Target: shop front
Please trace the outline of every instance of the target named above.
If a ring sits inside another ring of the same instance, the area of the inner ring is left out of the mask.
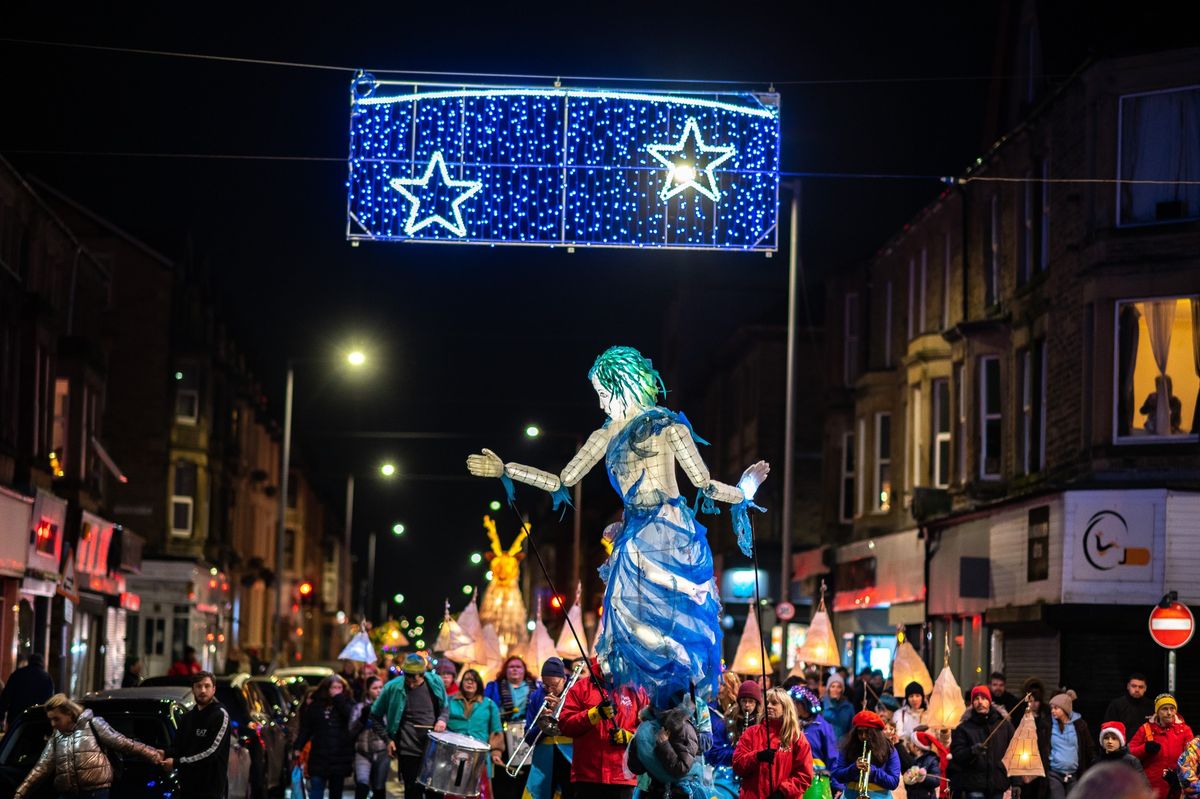
[[[35,653],[41,654],[54,675],[60,648],[52,646],[51,638],[53,602],[60,577],[59,571],[62,553],[67,510],[66,501],[40,489],[35,494],[28,529],[21,539],[28,542],[26,548],[25,575],[21,582],[13,612],[16,619],[16,638],[15,659],[19,660]]]
[[[864,669],[879,670],[888,679],[897,643],[896,632],[903,628],[913,641],[919,640],[925,617],[925,542],[914,529],[854,542],[838,548],[835,555],[834,592],[832,604],[834,629],[839,636],[842,646],[841,661],[856,674]]]
[[[6,679],[15,667],[19,639],[18,632],[20,617],[19,597],[28,555],[28,535],[32,527],[31,523],[34,499],[0,487],[0,604],[0,671],[0,679]]]
[[[230,591],[228,576],[203,561],[155,559],[143,561],[142,574],[128,577],[129,590],[140,597],[140,609],[128,622],[128,644],[131,654],[137,654],[143,660],[143,674],[148,676],[165,674],[173,662],[181,658],[186,645],[194,647],[198,661],[204,669],[219,673],[224,670],[228,649],[227,623]]]

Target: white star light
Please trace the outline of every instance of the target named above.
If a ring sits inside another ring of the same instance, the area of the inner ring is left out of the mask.
[[[391,187],[405,196],[411,204],[410,213],[404,229],[406,234],[411,236],[428,226],[436,223],[441,225],[458,237],[466,237],[466,231],[460,208],[462,203],[482,189],[482,181],[456,180],[450,178],[443,154],[439,151],[434,153],[422,177],[418,178],[395,178],[390,181]],[[422,202],[421,198],[407,187],[419,187],[427,190],[435,168],[440,172],[439,179],[442,187],[462,190],[450,204],[454,219],[449,220],[438,213],[431,213],[418,221],[418,214]]]
[[[721,194],[712,171],[734,155],[736,148],[732,146],[705,146],[696,118],[688,118],[682,136],[676,144],[649,144],[646,148],[653,157],[669,169],[666,182],[660,194],[661,199],[665,201],[688,188],[693,188],[715,202],[719,201]],[[701,155],[717,155],[705,164],[701,164]],[[683,157],[675,161],[672,157],[678,158],[682,152]]]

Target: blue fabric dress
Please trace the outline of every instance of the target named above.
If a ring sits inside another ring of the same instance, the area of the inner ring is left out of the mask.
[[[606,584],[603,606],[603,628],[596,644],[598,657],[616,684],[644,687],[657,706],[671,705],[673,696],[695,689],[702,701],[714,692],[720,672],[721,631],[718,623],[720,607],[713,577],[713,559],[704,529],[685,500],[660,490],[652,500],[636,497],[646,474],[642,460],[670,444],[663,433],[676,423],[691,427],[684,416],[656,406],[640,414],[609,442],[605,464],[612,485],[624,501],[624,519],[614,541],[612,554],[598,572]]]

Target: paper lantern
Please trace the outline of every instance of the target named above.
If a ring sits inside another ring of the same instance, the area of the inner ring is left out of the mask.
[[[473,645],[472,639],[464,632],[459,624],[450,616],[448,599],[445,604],[444,617],[433,650],[444,653]]]
[[[928,709],[924,717],[925,724],[935,729],[953,729],[957,727],[966,711],[966,707],[961,690],[949,666],[945,666],[940,673],[928,697]]]
[[[932,693],[934,682],[927,667],[916,651],[908,641],[898,644],[892,667],[893,681],[893,694],[903,702],[905,698],[904,693],[910,683],[915,682],[921,685],[927,697]]]
[[[757,675],[762,673],[764,669],[763,654],[763,644],[755,612],[752,605],[741,638],[739,642],[733,662],[730,668],[733,672],[743,675]]]
[[[367,632],[361,629],[351,639],[342,650],[338,657],[341,660],[347,660],[365,663],[373,663],[377,661],[376,654]]]
[[[796,658],[809,665],[834,667],[840,665],[839,645],[833,631],[831,622],[822,602],[813,616],[803,645],[797,650]]]
[[[468,604],[459,615],[457,622],[461,632],[465,635],[469,642],[452,650],[446,650],[443,654],[448,658],[457,662],[463,663],[471,661],[475,658],[475,643],[482,634],[482,625],[479,619],[475,593]]]
[[[566,661],[572,660],[585,656],[572,631],[572,626],[576,634],[583,635],[582,612],[580,607],[581,599],[581,584],[577,584],[575,602],[568,612],[567,617],[568,623],[564,624],[557,643],[557,650],[560,656]]]
[[[1045,773],[1038,746],[1037,735],[1033,713],[1025,712],[1002,759],[1009,777],[1027,776],[1044,777]]]
[[[504,659],[502,655],[497,631],[493,625],[489,624],[483,627],[479,636],[475,642],[471,656],[465,660],[465,666],[476,670],[483,676],[486,682],[490,677],[498,674],[503,664]]]
[[[539,605],[534,629],[526,648],[529,659],[527,664],[530,669],[539,671],[542,664],[551,657],[558,656],[554,640],[550,636],[542,620],[540,604]]]

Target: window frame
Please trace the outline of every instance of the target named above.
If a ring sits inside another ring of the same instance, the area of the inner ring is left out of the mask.
[[[858,362],[857,357],[859,342],[859,328],[861,316],[859,292],[849,292],[845,295],[843,311],[844,316],[843,372],[844,383],[846,387],[851,387],[858,378]],[[853,319],[850,313],[853,305]]]
[[[949,487],[953,477],[951,465],[953,446],[953,437],[952,433],[954,420],[952,407],[946,407],[947,429],[940,430],[938,424],[942,402],[949,406],[953,404],[949,377],[931,379],[931,422],[930,427],[931,437],[931,483],[935,488],[944,489]],[[943,467],[942,444],[946,444],[945,461],[946,482],[938,480]],[[944,400],[939,395],[939,387],[944,387]]]
[[[891,412],[881,411],[874,414],[874,445],[873,483],[872,514],[885,514],[891,512],[894,502],[894,483],[891,472],[892,459],[891,455],[892,445],[892,437]],[[888,454],[885,458],[882,453],[883,436],[881,432],[885,416],[887,420],[888,432],[887,443]],[[882,500],[883,474],[885,468],[887,469],[889,486],[888,497],[886,506]]]
[[[171,517],[170,521],[171,529],[171,536],[174,538],[190,538],[193,536],[195,527],[195,501],[193,497],[182,495],[173,494],[171,502]],[[188,526],[184,528],[177,527],[175,523],[175,514],[177,506],[186,506],[188,510]]]
[[[957,409],[956,420],[959,432],[958,443],[955,453],[955,470],[959,485],[965,485],[969,474],[967,444],[969,437],[968,429],[969,421],[969,407],[967,399],[967,376],[966,361],[954,364],[955,381],[957,393]]]
[[[909,390],[910,405],[909,416],[911,427],[908,437],[911,449],[910,456],[909,494],[913,494],[912,490],[922,485],[922,428],[921,423],[923,412],[923,393],[922,386],[919,382],[910,385]]]
[[[977,360],[978,368],[978,385],[979,429],[978,433],[979,449],[979,464],[978,475],[981,480],[999,480],[1003,475],[1003,409],[1004,403],[1002,369],[999,355],[990,354],[979,356]],[[998,439],[1000,450],[996,455],[998,470],[994,472],[987,472],[989,453],[987,443],[989,422],[994,422],[1000,425]],[[987,374],[989,362],[994,362],[996,366],[997,391],[999,407],[992,412],[987,409],[989,387]]]
[[[197,425],[199,418],[199,393],[197,389],[191,388],[177,388],[175,394],[175,422],[179,424],[190,425]],[[180,401],[187,396],[192,397],[192,403],[193,413],[190,415],[180,413]]]
[[[841,471],[839,489],[839,521],[844,524],[852,523],[856,515],[856,505],[857,485],[856,474],[858,466],[856,461],[852,462],[852,457],[858,455],[854,448],[856,444],[856,433],[852,430],[842,432]],[[851,506],[851,512],[848,517],[845,512],[847,508],[847,493]]]
[[[1114,301],[1112,312],[1112,356],[1113,360],[1111,397],[1112,403],[1111,425],[1112,443],[1117,446],[1196,444],[1200,439],[1200,433],[1191,433],[1176,436],[1146,435],[1119,435],[1118,428],[1119,424],[1118,413],[1119,406],[1120,344],[1119,336],[1120,312],[1123,305],[1169,300],[1189,300],[1194,298],[1200,301],[1200,292],[1192,294],[1165,295],[1130,298],[1120,298]]]
[[[1121,208],[1123,133],[1124,104],[1126,99],[1179,92],[1200,91],[1200,83],[1138,92],[1123,93],[1117,97],[1116,142],[1116,179],[1114,188],[1116,228],[1132,228],[1197,222],[1200,218],[1200,211],[1195,215],[1178,219],[1142,222],[1126,222],[1122,220]]]

